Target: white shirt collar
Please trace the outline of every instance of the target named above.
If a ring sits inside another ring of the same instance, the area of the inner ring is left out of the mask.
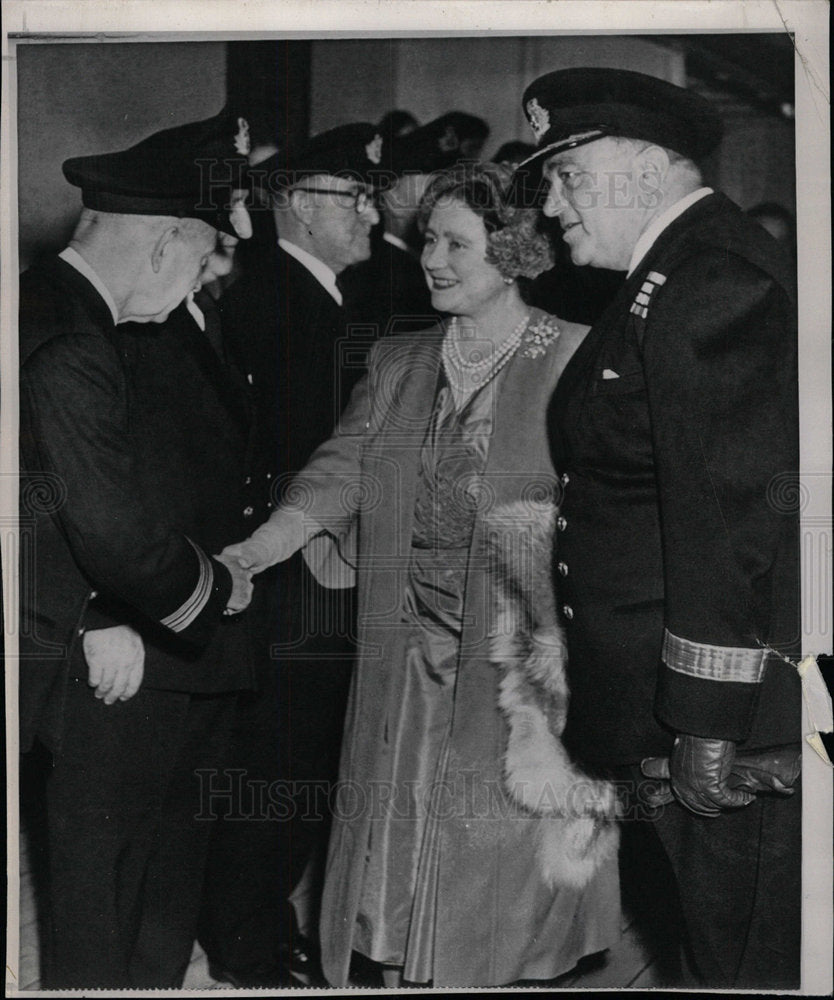
[[[339,305],[343,304],[342,295],[336,284],[336,274],[330,267],[304,249],[283,238],[279,238],[278,242],[279,246],[296,259],[312,274]]]
[[[639,238],[631,256],[627,277],[631,275],[641,261],[646,255],[663,231],[677,218],[692,205],[714,191],[708,187],[701,187],[677,201],[653,220]]]
[[[98,275],[84,258],[72,247],[66,247],[58,256],[85,277],[96,290],[109,308],[115,325],[119,323],[119,316],[116,304],[111,294]]]
[[[185,304],[186,308],[202,332],[205,332],[206,328],[205,315],[194,299],[194,292],[189,292],[185,300]]]
[[[414,252],[404,240],[397,236],[388,232],[385,232],[382,238],[394,246],[407,252],[409,254],[413,256]]]

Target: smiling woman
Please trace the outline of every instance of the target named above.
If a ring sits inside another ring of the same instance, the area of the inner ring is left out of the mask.
[[[492,165],[470,166],[436,175],[421,202],[427,240],[422,259],[434,306],[449,317],[440,327],[378,341],[371,352],[368,375],[358,384],[335,432],[295,478],[290,493],[308,498],[303,512],[285,503],[246,541],[225,551],[258,572],[303,548],[306,561],[326,585],[345,585],[345,573],[357,576],[359,651],[352,684],[322,907],[321,932],[323,969],[331,985],[346,986],[353,950],[382,965],[386,985],[491,986],[527,980],[552,980],[585,956],[605,949],[620,936],[615,837],[598,801],[598,816],[583,815],[593,846],[577,844],[505,781],[518,752],[509,695],[491,645],[500,588],[489,544],[498,515],[510,552],[517,553],[547,520],[548,501],[560,489],[549,458],[544,417],[554,384],[587,330],[526,306],[517,285],[550,265],[549,250],[532,226],[530,213],[510,207],[503,196],[508,173]],[[560,713],[553,710],[524,762],[549,774],[539,792],[558,796],[558,778],[543,765],[545,745],[559,755]],[[541,654],[554,678],[562,672],[558,630],[549,630]],[[538,596],[546,606],[554,603],[548,571],[539,577]],[[531,578],[523,572],[514,589],[530,598]],[[595,789],[582,778],[572,788],[576,794]]]

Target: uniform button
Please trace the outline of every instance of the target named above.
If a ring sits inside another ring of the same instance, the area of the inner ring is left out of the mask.
[[[272,477],[272,473],[267,473],[266,476],[267,480],[270,480]]]
[[[251,385],[254,383],[253,376],[251,373],[247,373],[246,378],[248,383]]]
[[[254,508],[251,506],[247,506],[243,512],[244,517],[251,517],[254,512]]]
[[[91,590],[90,594],[89,595],[89,600],[92,600],[98,597],[98,590]]]
[[[273,503],[270,501],[269,500],[266,504],[267,508],[271,508],[273,507]]]
[[[568,574],[568,565],[562,561],[557,562],[557,569],[559,573],[562,577],[566,577]]]
[[[567,523],[566,519],[561,515],[557,518],[556,525],[558,530],[563,531],[566,529]]]
[[[80,627],[77,630],[77,634],[82,637],[85,632],[85,631],[84,627]]]
[[[252,479],[250,476],[246,476],[244,481],[246,485],[250,485],[252,481]]]
[[[568,474],[564,473],[560,478],[561,486],[566,486],[570,483],[570,478]]]
[[[570,621],[574,618],[574,612],[571,606],[567,604],[562,606],[562,611],[565,618]]]

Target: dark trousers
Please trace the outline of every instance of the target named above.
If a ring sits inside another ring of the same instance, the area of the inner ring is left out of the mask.
[[[205,696],[142,689],[129,701],[108,706],[96,699],[84,680],[69,680],[64,741],[46,778],[50,900],[43,988],[176,988],[181,985],[193,947],[212,819],[201,801],[203,780],[223,764],[235,699],[234,695]]]
[[[212,787],[212,802],[218,819],[212,831],[198,938],[212,962],[244,979],[268,971],[278,963],[281,929],[285,919],[289,887],[281,869],[282,847],[279,826],[284,820],[278,782],[280,774],[279,745],[280,728],[277,671],[273,665],[271,671],[262,671],[259,690],[239,696],[228,759],[229,766]]]
[[[800,983],[801,881],[801,794],[798,788],[791,798],[762,794],[749,806],[710,819],[693,814],[675,802],[661,809],[652,821],[634,816],[623,823],[624,899],[636,900],[637,919],[649,928],[650,945],[668,949],[678,927],[685,961],[696,981],[684,984],[721,988],[796,989]],[[640,780],[632,770],[630,780]]]
[[[279,574],[262,578],[250,611],[261,621],[260,642],[265,653],[259,667],[259,691],[240,697],[228,765],[236,771],[220,789],[238,787],[228,813],[221,810],[212,837],[199,938],[213,962],[242,977],[269,968],[297,933],[289,897],[314,855],[324,855],[330,818],[330,794],[338,774],[339,751],[354,648],[352,592],[323,590],[313,580],[297,558]],[[320,886],[315,877],[312,886],[315,907]],[[317,925],[317,913],[311,913],[313,927]]]

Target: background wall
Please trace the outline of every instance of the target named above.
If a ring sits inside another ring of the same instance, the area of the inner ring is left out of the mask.
[[[514,139],[533,140],[522,111],[520,98],[526,85],[536,77],[552,69],[586,65],[638,70],[680,84],[685,84],[684,54],[634,36],[542,36],[507,37],[366,39],[356,40],[319,40],[312,43],[312,82],[310,100],[310,127],[314,133],[351,120],[377,120],[390,108],[403,108],[411,112],[424,123],[450,110],[461,110],[485,118],[492,129],[484,153],[491,155],[502,143]]]
[[[768,199],[795,211],[794,127],[780,111],[781,102],[792,100],[793,54],[787,38],[774,36],[538,36],[327,39],[242,42],[148,42],[25,44],[17,45],[20,244],[21,266],[26,266],[37,251],[65,244],[80,207],[80,193],[65,182],[60,163],[69,156],[123,148],[166,126],[210,116],[220,110],[227,97],[251,107],[262,131],[276,127],[280,141],[290,146],[305,136],[351,120],[377,121],[389,108],[404,107],[424,123],[449,110],[465,110],[487,119],[492,131],[484,152],[489,157],[508,139],[532,140],[519,101],[526,84],[545,71],[577,65],[608,66],[639,70],[700,91],[718,103],[725,123],[725,139],[719,152],[706,167],[708,180],[746,208]]]
[[[68,184],[61,171],[61,163],[69,157],[124,148],[159,129],[211,116],[224,105],[226,89],[226,46],[223,42],[167,43],[117,43],[20,44],[16,47],[18,79],[18,191],[20,263],[23,269],[38,251],[66,243],[81,206],[80,191]]]

